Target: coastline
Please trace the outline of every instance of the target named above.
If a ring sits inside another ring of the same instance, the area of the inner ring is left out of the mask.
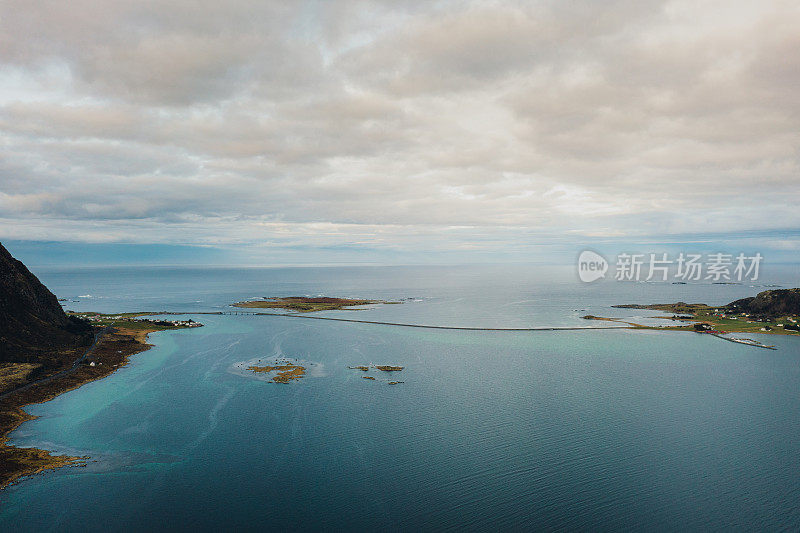
[[[148,313],[126,313],[117,316],[95,314],[97,332],[101,337],[69,366],[56,371],[38,382],[22,386],[7,395],[0,395],[0,490],[25,477],[67,466],[85,466],[89,458],[60,455],[52,455],[49,451],[36,448],[19,448],[8,444],[10,434],[22,424],[36,418],[23,410],[26,406],[45,402],[90,382],[104,378],[127,364],[131,356],[145,351],[153,346],[147,342],[149,333],[182,328],[187,326],[166,326],[157,322],[136,320],[137,316],[183,314],[187,313],[152,312]],[[692,331],[691,322],[698,320],[697,316],[680,320],[681,325],[671,326],[649,326],[628,321],[624,319],[588,315],[582,318],[590,320],[614,322],[618,326],[586,326],[507,328],[443,326],[315,316],[305,313],[250,312],[246,315],[297,318],[389,326],[447,330],[528,332],[539,331],[581,331],[619,329],[642,329],[660,331]],[[192,314],[222,315],[226,312],[197,312]],[[772,334],[792,335],[773,330]]]
[[[103,333],[101,338],[77,360],[73,369],[63,369],[53,374],[45,381],[29,387],[21,387],[0,400],[0,491],[23,478],[66,466],[85,466],[88,457],[77,457],[62,455],[52,455],[49,451],[36,448],[22,448],[7,444],[11,433],[23,423],[37,418],[24,410],[25,406],[46,402],[86,384],[106,377],[128,364],[132,356],[150,349],[153,345],[146,342],[149,333],[165,330],[157,327],[132,330],[118,325]],[[91,351],[92,365],[83,360]]]

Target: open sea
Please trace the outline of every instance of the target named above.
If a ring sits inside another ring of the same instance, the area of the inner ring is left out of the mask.
[[[536,331],[528,332],[441,330],[263,316],[191,314],[206,311],[231,311],[229,303],[262,296],[315,295],[404,300],[403,304],[321,313],[325,316],[417,324],[478,327],[603,326],[580,318],[583,314],[630,317],[656,324],[655,312],[608,308],[613,304],[687,301],[721,304],[765,290],[767,285],[800,286],[798,268],[772,269],[762,281],[737,285],[601,282],[581,284],[572,268],[515,265],[448,267],[213,268],[129,268],[33,269],[43,282],[74,311],[172,311],[206,324],[201,328],[151,334],[152,349],[132,357],[130,364],[110,376],[26,410],[39,417],[12,433],[11,443],[92,458],[87,466],[61,469],[26,479],[0,492],[0,531],[232,530],[363,531],[519,530],[620,531],[800,531],[800,338],[747,335],[778,346],[774,352],[692,333],[619,330]],[[287,385],[271,384],[241,369],[245,365],[286,357],[303,361],[310,374]],[[384,363],[406,367],[391,378],[375,370],[371,381],[347,366]]]

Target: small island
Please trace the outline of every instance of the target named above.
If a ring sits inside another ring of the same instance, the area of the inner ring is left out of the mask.
[[[387,372],[394,372],[401,371],[405,368],[403,366],[389,365],[374,365],[370,366],[366,365],[359,365],[355,366],[348,366],[349,369],[360,370],[365,372],[372,368],[382,371]]]
[[[402,371],[404,367],[400,366],[384,365],[376,365],[375,368],[379,370],[387,372],[391,372]]]
[[[256,373],[276,373],[271,380],[272,383],[287,384],[293,380],[297,380],[305,376],[306,368],[303,366],[287,362],[283,362],[283,364],[278,364],[274,366],[251,366],[246,369]]]
[[[347,369],[358,370],[364,372],[368,372],[371,368],[383,372],[398,372],[403,370],[404,366],[390,365],[358,365],[354,366],[348,366]],[[377,378],[371,375],[363,375],[362,379],[372,380],[377,381]],[[388,381],[388,385],[394,385],[404,383],[403,381]],[[382,379],[381,381],[386,381]]]
[[[255,300],[239,302],[232,304],[234,307],[247,308],[270,309],[284,309],[304,313],[345,309],[350,307],[374,304],[398,304],[402,302],[362,299],[335,298],[333,297],[308,297],[292,296],[290,297],[271,297],[260,300]]]

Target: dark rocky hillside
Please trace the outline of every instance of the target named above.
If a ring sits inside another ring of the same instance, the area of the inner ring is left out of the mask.
[[[745,298],[732,302],[725,307],[732,312],[743,312],[758,316],[771,317],[776,317],[789,315],[800,314],[800,288],[794,288],[792,289],[786,289],[770,290],[759,293],[754,297]]]
[[[91,344],[93,337],[91,326],[83,321],[66,315],[56,298],[21,262],[13,258],[7,250],[0,243],[0,363],[17,362],[39,363],[51,369],[74,359],[75,351]]]

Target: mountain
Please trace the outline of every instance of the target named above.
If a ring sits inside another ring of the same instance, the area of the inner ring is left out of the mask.
[[[55,368],[74,359],[74,352],[91,344],[93,337],[91,326],[82,320],[66,315],[54,294],[47,289],[21,262],[14,259],[0,242],[0,363],[19,362],[40,364],[47,368]]]
[[[791,289],[786,289],[770,290],[759,293],[754,297],[743,298],[730,303],[725,307],[732,312],[743,312],[758,316],[773,317],[800,314],[800,288],[795,288]]]

